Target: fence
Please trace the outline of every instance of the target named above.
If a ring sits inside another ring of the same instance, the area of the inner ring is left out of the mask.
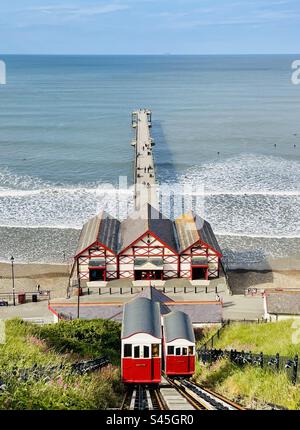
[[[23,304],[27,302],[28,301],[37,302],[35,301],[46,300],[50,301],[50,295],[51,291],[49,290],[37,290],[35,291],[25,291],[5,292],[1,292],[0,295],[1,306],[6,305],[4,306],[8,306],[9,302],[13,302],[14,299],[17,304]]]
[[[281,356],[277,353],[276,355],[266,355],[262,352],[259,354],[254,354],[250,352],[232,350],[210,349],[203,348],[197,351],[198,360],[210,364],[219,360],[222,358],[226,358],[237,365],[241,367],[248,365],[259,367],[263,369],[271,369],[278,372],[284,370],[286,371],[292,383],[295,384],[299,382],[299,373],[298,354],[293,358]]]
[[[230,324],[239,323],[244,323],[261,324],[269,322],[268,321],[268,320],[263,318],[259,319],[260,318],[253,320],[245,320],[247,319],[239,320],[224,320],[221,326],[214,335],[213,335],[202,345],[201,345],[200,349],[208,349],[208,347],[213,348],[215,343],[215,340],[220,338],[220,336],[226,327],[230,325]]]
[[[11,370],[5,372],[0,375],[0,391],[4,385],[5,387],[5,381],[10,380],[11,376],[15,376],[22,381],[26,381],[32,378],[36,380],[43,378],[47,380],[58,374],[62,370],[66,368],[66,366],[62,364],[58,366],[41,366],[35,365],[31,368],[19,369],[21,368],[15,368]],[[109,359],[105,356],[91,360],[87,360],[74,363],[71,364],[70,369],[71,371],[81,375],[86,373],[95,371],[100,369],[106,366],[110,363]]]

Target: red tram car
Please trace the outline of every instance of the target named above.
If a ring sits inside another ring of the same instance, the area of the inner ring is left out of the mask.
[[[192,324],[188,315],[180,311],[173,311],[163,317],[164,343],[164,367],[166,375],[171,376],[192,376],[195,370],[195,338]]]
[[[122,363],[121,367],[122,379],[123,383],[159,383],[161,380],[162,332],[160,310],[160,304],[144,297],[139,297],[124,305],[123,319],[121,341],[121,358]]]

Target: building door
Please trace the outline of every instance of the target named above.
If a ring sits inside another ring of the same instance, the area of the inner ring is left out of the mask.
[[[163,271],[161,270],[135,270],[135,280],[159,280],[163,279]]]
[[[208,278],[208,268],[206,267],[192,267],[192,280],[207,280]]]
[[[90,281],[105,281],[105,269],[101,268],[92,268],[94,269],[90,269],[89,278]]]

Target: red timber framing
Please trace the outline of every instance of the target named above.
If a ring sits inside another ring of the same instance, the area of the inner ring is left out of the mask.
[[[197,271],[192,269],[203,269],[204,277],[206,280],[212,277],[219,277],[219,270],[220,260],[221,254],[207,244],[200,240],[199,240],[186,249],[181,253],[181,263],[190,263],[190,270],[181,270],[180,277],[185,277],[193,280],[193,272],[195,273]],[[200,264],[192,264],[192,257],[206,257],[206,263]],[[214,269],[211,268],[212,264],[217,267]]]
[[[134,264],[136,257],[146,257],[144,258],[154,257],[161,258],[165,264],[172,264],[176,265],[176,270],[164,270],[162,276],[163,279],[178,278],[179,261],[179,254],[165,243],[151,231],[147,231],[119,253],[119,264]],[[120,278],[128,278],[135,279],[135,270],[121,270],[119,265],[119,274]],[[166,247],[173,254],[169,254],[165,252]],[[129,254],[128,251],[132,251]]]
[[[105,280],[119,279],[135,279],[134,265],[136,257],[142,257],[146,258],[153,257],[162,258],[164,266],[169,265],[163,272],[163,279],[182,278],[192,279],[193,272],[193,268],[201,268],[208,269],[204,279],[214,278],[219,276],[221,254],[205,243],[199,240],[179,254],[173,249],[165,243],[151,231],[146,231],[132,243],[121,251],[118,255],[104,245],[98,242],[92,244],[75,257],[77,264],[77,277],[79,281],[89,281],[90,277],[90,259],[93,258],[105,259],[105,267],[99,267],[98,270],[105,269]],[[205,264],[192,264],[192,257],[205,257]]]
[[[90,281],[90,270],[103,270],[103,280],[118,279],[118,258],[116,254],[110,249],[101,243],[96,242],[87,247],[82,252],[75,256],[77,263],[77,276],[79,281]],[[103,258],[105,261],[105,265],[101,266],[96,266],[90,267],[90,260],[94,258]],[[115,271],[110,267],[108,266],[115,266]]]

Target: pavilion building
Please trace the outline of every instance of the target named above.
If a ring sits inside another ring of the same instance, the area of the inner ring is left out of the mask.
[[[219,276],[222,253],[210,224],[192,212],[183,215],[173,220],[169,219],[147,202],[141,209],[132,213],[128,218],[121,222],[104,211],[91,219],[84,225],[80,236],[74,262],[74,269],[79,285],[83,286],[91,282],[108,281],[117,279],[144,280],[165,280],[173,278],[186,278],[192,280],[208,280]]]

